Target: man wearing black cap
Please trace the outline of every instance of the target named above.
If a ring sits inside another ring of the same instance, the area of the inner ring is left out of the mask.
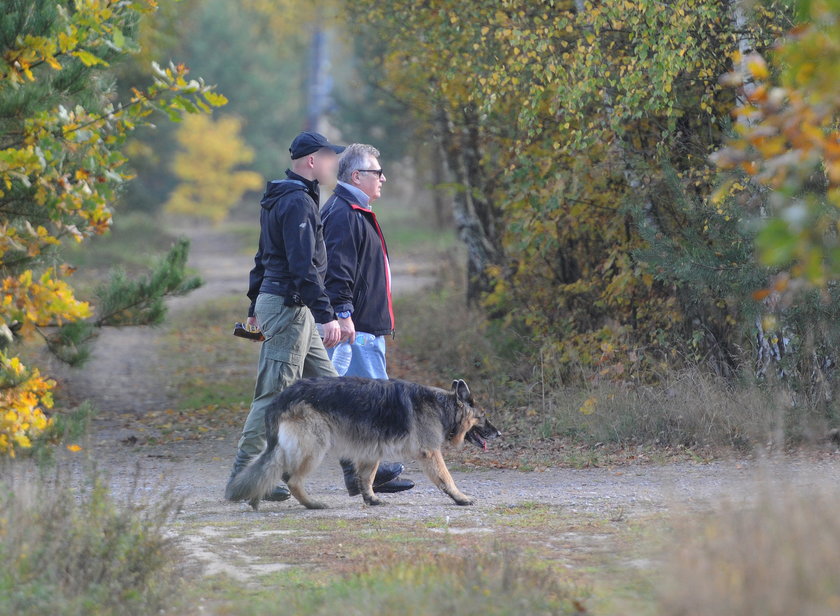
[[[304,132],[296,137],[290,147],[292,163],[284,179],[269,182],[261,202],[259,245],[250,275],[248,325],[261,330],[265,338],[261,348],[254,397],[239,442],[231,479],[266,447],[264,413],[275,395],[296,380],[304,376],[338,376],[324,348],[335,346],[340,340],[340,330],[325,290],[323,277],[326,266],[326,255],[319,212],[319,181],[335,177],[338,156],[345,148],[332,144],[320,133]],[[277,501],[289,498],[288,489],[278,486],[263,498]],[[323,341],[316,328],[316,322],[323,324]]]

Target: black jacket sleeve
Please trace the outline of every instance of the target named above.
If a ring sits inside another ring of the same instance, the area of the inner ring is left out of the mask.
[[[325,279],[326,290],[333,308],[337,312],[354,311],[353,298],[358,269],[358,238],[355,229],[353,211],[342,208],[331,211],[329,218],[324,221],[324,236],[328,258],[328,263]]]
[[[249,279],[249,286],[247,296],[250,300],[250,304],[248,312],[249,317],[254,316],[255,303],[263,280],[264,268],[262,261],[263,245],[262,233],[261,232],[258,247],[258,249],[254,258],[255,265],[250,272]]]
[[[322,279],[314,262],[318,227],[317,212],[304,201],[295,203],[290,207],[283,208],[282,219],[278,221],[283,235],[283,241],[289,266],[289,270],[292,274],[292,284],[299,294],[303,303],[310,308],[316,321],[322,323],[334,320],[335,316],[324,288]]]

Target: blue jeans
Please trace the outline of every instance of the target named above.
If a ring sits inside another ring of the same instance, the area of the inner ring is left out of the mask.
[[[326,350],[340,376],[355,376],[382,379],[388,379],[386,368],[386,351],[385,336],[376,336],[362,332],[356,332],[356,338],[354,343],[343,342],[331,349]],[[349,366],[342,372],[343,365],[346,361],[348,352],[350,356]]]

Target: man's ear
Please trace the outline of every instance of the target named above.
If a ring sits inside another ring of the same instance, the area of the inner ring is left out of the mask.
[[[469,389],[465,381],[461,379],[453,380],[453,390],[456,395],[458,399],[464,402],[468,402],[471,394]]]

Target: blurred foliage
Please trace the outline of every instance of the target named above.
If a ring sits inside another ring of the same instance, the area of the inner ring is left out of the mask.
[[[840,278],[840,214],[840,91],[835,80],[840,73],[840,0],[815,0],[801,3],[799,9],[805,22],[782,39],[768,56],[771,64],[759,53],[733,57],[736,69],[724,76],[724,82],[740,89],[745,94],[746,104],[737,109],[738,122],[735,126],[735,136],[714,157],[722,168],[739,170],[756,189],[770,191],[760,204],[768,215],[761,222],[757,242],[764,263],[786,269],[773,288],[761,294],[786,290],[789,274],[795,282],[823,286]],[[717,194],[721,194],[739,178],[733,177]]]
[[[40,335],[60,358],[66,343],[75,346],[80,337],[69,333],[87,327],[80,324],[94,314],[90,304],[77,300],[65,279],[74,269],[60,262],[55,249],[67,238],[79,243],[108,230],[111,223],[111,205],[120,186],[130,177],[121,149],[130,133],[157,113],[178,121],[183,114],[205,112],[226,102],[200,79],[190,79],[185,66],[172,64],[163,68],[153,63],[153,76],[147,86],[130,88],[125,98],[115,98],[110,65],[138,50],[134,36],[139,18],[156,10],[154,1],[124,3],[96,0],[78,3],[37,0],[10,0],[0,15],[0,279],[0,453],[14,456],[16,448],[30,447],[30,437],[50,425],[44,411],[52,405],[52,381],[23,365],[13,349],[18,342]],[[184,280],[183,267],[174,276]]]
[[[241,165],[249,164],[254,158],[254,151],[245,144],[240,135],[241,120],[232,116],[223,116],[216,120],[204,114],[187,117],[180,125],[176,137],[180,150],[174,155],[173,170],[179,182],[165,205],[165,210],[172,213],[185,214],[206,218],[216,223],[223,221],[232,207],[237,204],[246,192],[259,190],[262,186],[262,177],[255,172],[236,169]]]
[[[255,153],[245,168],[269,179],[279,176],[288,165],[288,144],[303,125],[308,46],[311,24],[315,18],[314,7],[295,0],[276,2],[249,0],[234,3],[224,0],[187,0],[169,5],[141,23],[140,38],[151,46],[148,52],[157,58],[175,57],[214,84],[228,99],[228,104],[214,115],[218,122],[231,115],[240,123],[239,132],[247,147]],[[185,132],[163,126],[138,132],[128,147],[129,162],[137,177],[121,200],[129,209],[155,213],[169,200],[183,178],[175,168],[175,157],[180,156],[179,166],[202,166],[201,153],[194,149],[179,152],[178,143]],[[120,72],[118,87],[135,82],[146,58],[139,57]],[[191,156],[196,160],[185,164],[185,156]],[[183,195],[173,198],[183,202]],[[183,187],[181,193],[191,190]]]

